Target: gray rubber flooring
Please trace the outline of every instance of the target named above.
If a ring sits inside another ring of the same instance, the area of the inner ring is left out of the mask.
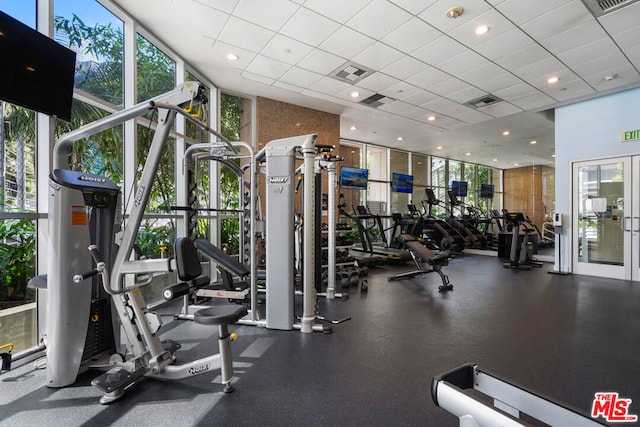
[[[98,373],[90,371],[80,376],[75,386],[57,390],[45,388],[45,370],[36,370],[31,363],[0,375],[0,426],[363,426],[457,426],[458,420],[432,403],[430,388],[431,377],[470,361],[479,367],[555,400],[589,413],[596,392],[613,391],[632,400],[629,413],[640,414],[640,287],[638,283],[577,276],[548,275],[551,265],[528,271],[505,270],[497,258],[473,255],[458,256],[445,269],[455,287],[449,294],[438,293],[439,277],[434,274],[401,281],[387,282],[388,276],[411,266],[374,268],[368,278],[369,293],[351,287],[349,300],[320,301],[319,314],[336,319],[351,315],[351,320],[334,326],[334,334],[276,331],[244,326],[231,326],[240,338],[233,345],[236,392],[224,395],[215,372],[176,382],[144,381],[108,407],[98,404],[100,393],[89,384]],[[184,346],[177,354],[180,363],[217,351],[215,328],[172,319],[173,308],[164,308],[163,337],[175,339]]]

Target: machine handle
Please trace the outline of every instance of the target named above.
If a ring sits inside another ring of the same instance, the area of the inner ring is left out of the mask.
[[[88,272],[87,273],[74,275],[73,278],[74,283],[79,283],[86,279],[94,276],[99,274],[101,270],[95,269]]]
[[[632,231],[635,232],[640,232],[640,217],[636,216],[635,216],[633,217],[632,218]],[[635,222],[635,227],[634,225]]]
[[[628,216],[624,216],[622,220],[621,227],[623,231],[628,232],[632,231],[631,229],[627,227],[627,221],[631,219],[632,218]]]
[[[95,245],[90,245],[88,248],[89,251],[96,264],[104,263],[98,250],[98,247]]]

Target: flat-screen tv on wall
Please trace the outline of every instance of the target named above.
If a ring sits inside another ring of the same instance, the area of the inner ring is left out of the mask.
[[[363,190],[367,190],[368,178],[368,169],[364,169],[351,167],[342,166],[340,172],[340,185],[342,188],[346,188]]]
[[[0,54],[1,62],[0,69],[0,100],[18,105],[68,121],[70,120],[74,83],[76,53],[6,14],[0,11]]]
[[[454,193],[456,197],[466,197],[467,195],[467,191],[468,183],[465,181],[451,181],[450,186],[450,190]]]
[[[413,189],[413,175],[402,174],[393,172],[392,175],[391,188],[392,192],[405,193],[412,193]]]
[[[494,196],[494,185],[488,184],[481,184],[480,192],[480,196],[481,198],[492,199]]]

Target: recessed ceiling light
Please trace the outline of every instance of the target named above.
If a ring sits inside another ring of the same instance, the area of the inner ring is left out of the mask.
[[[351,96],[352,98],[356,98],[360,96],[359,92],[355,91],[353,91],[352,93],[351,91]]]
[[[432,115],[427,117],[428,121],[432,121],[436,120],[436,117]]]
[[[231,61],[237,61],[239,58],[238,54],[230,53],[228,54],[227,55],[227,59]]]
[[[297,127],[301,126],[301,123],[298,122],[294,125]]]
[[[400,137],[397,137],[398,142],[399,141],[403,141],[404,138],[402,136],[398,136]]]
[[[350,130],[353,131],[357,130],[357,127],[356,126],[352,126],[351,125]]]
[[[506,136],[510,135],[510,131],[506,130],[502,132],[503,137],[504,136]]]
[[[355,150],[353,150],[352,149],[351,154],[355,154]]]
[[[436,149],[440,150],[444,147],[441,146],[437,146]]]
[[[519,166],[519,163],[514,163],[514,166]]]
[[[498,161],[498,158],[494,158],[493,161],[496,162]]]
[[[470,156],[472,154],[470,152],[466,152],[465,154],[466,156]]]
[[[616,76],[615,74],[610,74],[603,76],[603,79],[606,81],[610,81],[617,77]]]
[[[554,154],[553,153],[551,157],[554,158],[557,156]]]
[[[490,30],[490,26],[486,25],[481,25],[477,27],[476,26],[475,33],[477,35],[481,35],[485,34]]]
[[[560,79],[559,77],[554,76],[552,77],[551,77],[547,80],[548,84],[553,84],[557,83]]]
[[[532,140],[531,139],[530,144],[533,145],[537,144],[537,141],[536,140]]]

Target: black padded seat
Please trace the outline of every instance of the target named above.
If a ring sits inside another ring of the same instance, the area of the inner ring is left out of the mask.
[[[214,306],[199,310],[194,313],[194,321],[197,323],[209,325],[223,325],[237,322],[239,320],[246,315],[247,315],[248,311],[246,307],[242,305],[220,305],[218,306]]]

